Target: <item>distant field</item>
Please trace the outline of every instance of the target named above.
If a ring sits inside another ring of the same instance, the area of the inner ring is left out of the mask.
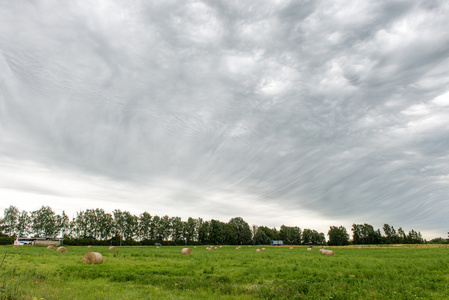
[[[412,299],[416,298],[447,299],[449,294],[449,248],[440,245],[414,247],[395,245],[387,247],[327,247],[335,251],[335,256],[325,256],[320,254],[317,247],[309,253],[305,247],[295,247],[293,251],[286,247],[266,247],[266,252],[256,252],[257,246],[243,247],[240,251],[229,245],[215,251],[207,251],[205,246],[198,246],[191,255],[180,255],[182,247],[120,247],[114,252],[105,247],[68,247],[68,253],[61,253],[38,246],[23,246],[19,248],[0,246],[0,261],[7,250],[6,258],[0,270],[0,299],[256,299]],[[91,251],[103,253],[104,264],[91,265],[82,263],[83,254]]]

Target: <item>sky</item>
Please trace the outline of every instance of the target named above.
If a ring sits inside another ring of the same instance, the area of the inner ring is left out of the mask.
[[[0,212],[11,205],[30,212],[46,205],[59,214],[65,211],[71,218],[80,210],[103,207],[108,213],[118,208],[138,215],[146,211],[152,214],[220,220],[226,222],[233,217],[241,217],[250,224],[277,227],[283,225],[314,229],[326,233],[330,226],[345,226],[350,234],[351,224],[368,223],[379,229],[385,223],[408,230],[419,230],[425,238],[446,237],[449,230],[449,17],[449,2],[444,0],[400,1],[231,1],[124,1],[14,1],[0,0]]]

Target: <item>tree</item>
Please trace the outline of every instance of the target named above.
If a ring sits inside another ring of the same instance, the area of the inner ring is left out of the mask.
[[[184,230],[185,234],[186,242],[189,244],[193,241],[197,240],[197,221],[194,219],[190,217],[189,217],[187,221],[184,225],[185,226]]]
[[[236,237],[235,242],[240,245],[245,244],[249,244],[251,241],[252,236],[250,227],[249,227],[248,223],[243,220],[244,219],[240,217],[236,217],[231,219],[228,223],[231,223],[235,225],[236,233]]]
[[[18,218],[17,226],[16,229],[18,236],[27,236],[29,233],[31,225],[31,219],[27,211],[23,210]]]
[[[180,244],[183,239],[184,241],[184,224],[181,219],[180,217],[174,217],[172,218],[171,218],[172,238],[172,239],[175,243]]]
[[[284,241],[285,244],[296,245],[300,244],[301,242],[301,231],[299,227],[290,227],[283,225],[282,225],[279,232],[280,234],[280,239]]]
[[[133,240],[138,231],[138,217],[132,214],[128,211],[124,211],[123,214],[124,223],[123,224],[123,236],[125,240]]]
[[[147,212],[143,212],[139,217],[139,238],[143,240],[151,240],[151,232],[150,230],[152,226],[152,216]]]
[[[113,226],[113,233],[117,239],[118,236],[120,245],[121,245],[122,240],[123,238],[123,234],[125,223],[125,219],[122,211],[118,209],[115,209],[113,212],[113,217],[114,221]]]
[[[224,230],[225,224],[222,222],[213,219],[210,221],[209,232],[209,242],[212,244],[223,244],[224,240]]]
[[[38,236],[42,236],[46,237],[53,236],[57,231],[56,220],[54,211],[48,206],[43,206],[38,210],[31,212],[32,227],[34,234]]]
[[[353,224],[352,226],[353,238],[353,244],[380,244],[382,240],[382,238],[379,228],[378,230],[374,230],[373,226],[366,223],[362,224]]]
[[[209,235],[209,231],[210,223],[211,222],[206,221],[202,222],[198,231],[198,237],[200,242],[204,244],[209,243],[210,243]]]
[[[385,239],[386,243],[391,244],[399,243],[398,242],[398,237],[396,231],[393,226],[391,226],[388,224],[384,224],[383,226],[383,230],[385,234]]]
[[[150,229],[150,235],[152,240],[163,241],[163,229],[161,225],[161,218],[157,215],[156,214],[153,218],[152,222],[152,226]]]
[[[159,228],[160,234],[161,232],[162,241],[168,241],[171,235],[171,224],[170,217],[166,215],[160,219]]]
[[[70,227],[70,223],[69,218],[66,214],[65,211],[63,211],[61,217],[60,216],[58,227],[62,238],[63,238],[69,233]]]
[[[403,227],[399,227],[397,233],[398,238],[398,242],[402,244],[402,243],[406,243],[406,235],[403,229],[401,228]]]
[[[270,244],[271,239],[267,234],[265,230],[264,231],[262,226],[261,226],[259,227],[258,227],[255,235],[253,239],[254,244],[259,245],[265,245]]]
[[[95,209],[95,213],[97,220],[97,225],[96,238],[98,238],[101,240],[107,240],[111,238],[112,237],[112,233],[114,221],[112,216],[110,213],[106,213],[103,209],[97,209],[99,208]]]
[[[341,226],[337,227],[335,226],[331,226],[329,231],[328,232],[329,240],[328,244],[331,245],[348,245],[349,243],[349,235],[347,232],[345,227]]]
[[[15,235],[15,233],[18,221],[19,215],[19,211],[17,207],[11,205],[10,207],[5,209],[4,212],[4,216],[2,221],[4,228],[4,232],[7,233],[11,237]]]

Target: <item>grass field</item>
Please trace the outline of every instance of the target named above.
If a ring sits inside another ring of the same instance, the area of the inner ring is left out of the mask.
[[[440,246],[403,247],[399,246],[387,247],[327,247],[335,251],[335,256],[320,255],[317,247],[309,253],[305,247],[295,247],[293,251],[286,247],[266,247],[266,252],[256,252],[256,247],[243,247],[240,251],[229,245],[214,251],[207,251],[205,246],[198,246],[191,255],[180,255],[182,247],[120,247],[114,252],[105,247],[68,247],[68,253],[61,253],[38,246],[23,246],[16,248],[9,246],[0,246],[0,261],[7,250],[6,258],[0,270],[0,299],[229,299],[413,299],[417,298],[438,299],[449,299],[449,248]],[[83,254],[91,251],[103,253],[104,264],[91,265],[82,263]]]

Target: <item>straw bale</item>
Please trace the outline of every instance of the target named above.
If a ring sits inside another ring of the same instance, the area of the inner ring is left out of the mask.
[[[191,248],[183,248],[181,252],[181,254],[191,255],[193,251]]]
[[[327,255],[334,256],[334,251],[330,250],[324,250],[324,248],[321,252],[322,254]]]
[[[109,247],[109,250],[117,250],[117,247],[113,246]]]
[[[49,245],[49,247],[48,245],[46,249],[49,250],[54,250],[55,248],[55,246],[51,245]]]
[[[63,253],[68,252],[68,249],[66,247],[60,246],[62,247],[58,247],[56,251],[56,252],[60,252]]]
[[[87,252],[83,257],[82,263],[95,264],[99,264],[103,263],[103,255],[97,252]]]

